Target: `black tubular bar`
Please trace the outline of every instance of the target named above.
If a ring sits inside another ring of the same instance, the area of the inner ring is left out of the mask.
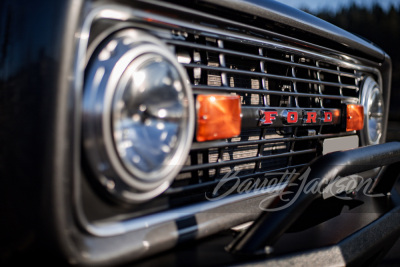
[[[298,191],[297,199],[290,205],[284,209],[271,212],[263,211],[260,215],[250,227],[239,235],[226,249],[233,253],[242,255],[264,255],[273,252],[273,245],[300,216],[315,199],[321,196],[324,188],[337,177],[343,177],[367,171],[375,168],[389,165],[388,169],[393,171],[393,166],[400,166],[396,163],[400,162],[400,142],[391,142],[384,144],[369,146],[351,150],[331,153],[321,157],[314,161],[310,166],[310,171],[308,177],[302,177],[308,181],[314,182],[317,177],[318,188],[317,192],[305,192],[302,190]],[[268,208],[269,210],[282,207],[289,202],[283,202],[278,195]],[[284,189],[294,191],[299,190],[300,186],[299,184],[296,189],[288,186]],[[294,183],[300,176],[295,176],[290,183]],[[393,186],[393,181],[389,178],[388,183]],[[385,181],[381,180],[381,184]],[[390,188],[385,189],[390,191]]]

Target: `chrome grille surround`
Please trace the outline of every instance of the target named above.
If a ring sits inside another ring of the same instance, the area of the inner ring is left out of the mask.
[[[381,84],[381,78],[378,70],[358,64],[354,59],[323,54],[277,41],[264,39],[262,35],[267,33],[260,29],[197,12],[195,16],[220,23],[232,25],[232,31],[170,17],[137,9],[132,9],[116,5],[96,7],[89,13],[84,23],[78,50],[78,62],[75,88],[79,97],[83,79],[79,73],[83,73],[90,49],[87,48],[92,23],[101,20],[110,20],[122,25],[111,30],[112,31],[126,27],[134,27],[150,32],[166,42],[176,54],[178,59],[187,70],[190,77],[194,93],[231,93],[240,95],[244,108],[255,109],[269,107],[289,107],[293,109],[309,108],[313,110],[336,107],[340,103],[359,103],[359,86],[364,74],[373,74]],[[188,159],[174,185],[165,194],[168,198],[195,190],[204,194],[205,190],[209,190],[229,171],[236,167],[241,169],[240,178],[261,177],[270,172],[281,172],[307,166],[309,160],[320,154],[317,144],[326,138],[356,134],[355,132],[347,133],[337,130],[333,132],[324,131],[324,127],[297,127],[293,129],[285,128],[278,131],[274,129],[253,127],[244,129],[240,137],[212,142],[194,143]],[[171,210],[165,210],[155,214],[142,216],[138,222],[137,218],[125,219],[116,223],[87,223],[86,219],[81,220],[86,230],[96,236],[111,236],[158,225],[187,216],[214,209],[219,204],[195,201]],[[248,195],[237,195],[226,199],[219,205],[230,205],[267,193],[261,192]],[[256,52],[252,53],[233,49],[234,44],[243,47],[252,47]],[[249,62],[255,64],[239,64],[234,60],[242,57]],[[187,42],[187,38],[200,38],[205,43]],[[201,58],[204,51],[212,55],[207,59]],[[232,224],[247,220],[248,218],[237,218]],[[260,34],[243,34],[255,30]],[[208,79],[201,80],[205,72]],[[142,225],[148,219],[151,224]],[[308,156],[307,160],[300,161],[304,156]],[[167,4],[159,3],[152,3],[162,6]],[[189,52],[190,61],[186,58]],[[227,224],[223,227],[234,226]],[[191,11],[183,8],[185,12]]]

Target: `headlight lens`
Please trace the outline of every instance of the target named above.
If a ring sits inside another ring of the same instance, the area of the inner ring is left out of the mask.
[[[159,179],[158,175],[154,176],[148,174],[156,174],[168,164],[176,153],[178,140],[180,140],[185,130],[186,122],[184,118],[188,118],[188,111],[184,101],[185,95],[183,91],[184,86],[177,70],[168,60],[157,54],[150,54],[139,57],[125,72],[117,89],[113,103],[113,130],[114,140],[118,153],[124,164],[130,171],[147,180],[152,179]]]
[[[139,30],[127,29],[114,34],[101,43],[92,55],[87,67],[84,94],[83,134],[85,150],[89,164],[95,171],[96,177],[106,190],[118,199],[130,203],[148,200],[163,192],[170,184],[186,160],[193,136],[194,128],[194,107],[192,94],[185,72],[174,56],[162,42],[148,34]]]
[[[382,135],[384,124],[383,116],[384,112],[384,103],[381,91],[376,81],[371,77],[367,77],[364,81],[363,85],[362,98],[362,103],[364,106],[364,114],[365,128],[362,134],[362,139],[366,145],[378,144],[382,142]]]

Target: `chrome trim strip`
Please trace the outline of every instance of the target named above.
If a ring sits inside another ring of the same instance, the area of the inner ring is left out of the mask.
[[[262,190],[246,194],[247,195],[238,195],[227,197],[217,201],[210,201],[205,203],[201,203],[188,206],[172,210],[169,210],[155,214],[136,218],[133,220],[123,221],[115,223],[99,223],[86,225],[86,228],[91,234],[103,237],[124,234],[131,231],[137,231],[141,229],[148,228],[156,226],[195,214],[218,208],[239,201],[247,200],[256,197],[282,190],[288,183],[282,183]]]

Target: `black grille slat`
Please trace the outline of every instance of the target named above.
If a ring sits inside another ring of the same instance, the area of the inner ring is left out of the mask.
[[[170,195],[178,193],[185,193],[193,190],[197,190],[203,192],[208,192],[207,188],[212,188],[220,182],[221,182],[221,179],[215,179],[217,180],[205,182],[200,184],[194,184],[185,186],[175,187],[169,188],[165,193],[165,194]],[[275,173],[280,172],[291,170],[300,170],[305,167],[309,166],[309,164],[299,164],[297,165],[289,166],[282,168],[272,169],[267,171],[257,172],[249,174],[241,175],[240,177],[236,177],[240,180],[251,178],[264,177],[271,173]],[[281,178],[278,173],[276,178]]]
[[[194,85],[193,88],[195,95],[197,92],[202,93],[201,91],[214,92],[218,91],[225,92],[246,93],[266,95],[278,95],[298,97],[313,97],[325,99],[353,100],[357,100],[359,98],[348,96],[333,95],[325,94],[319,94],[291,92],[278,91],[266,90],[256,90],[244,88],[217,87],[212,87],[204,85]]]
[[[316,149],[309,149],[305,150],[297,151],[293,152],[289,152],[280,154],[263,156],[254,157],[238,159],[234,159],[229,161],[224,161],[215,163],[201,164],[183,167],[182,171],[180,172],[188,172],[196,170],[201,170],[213,168],[224,167],[232,165],[240,164],[259,161],[260,160],[268,159],[272,159],[282,157],[292,156],[310,153],[316,152]]]
[[[299,82],[316,84],[330,86],[352,89],[356,90],[360,89],[355,85],[343,84],[332,82],[321,81],[309,79],[297,78],[290,76],[283,76],[272,74],[250,71],[235,69],[231,69],[227,68],[210,66],[195,64],[183,64],[184,67],[189,68],[199,68],[210,71],[214,71],[223,72],[242,75],[245,76],[261,77],[270,78],[278,80],[294,82]]]
[[[214,47],[193,43],[175,40],[165,40],[169,44],[178,45],[184,47],[210,51],[219,53],[223,53],[229,55],[241,57],[245,57],[246,59],[250,59],[257,60],[274,63],[295,67],[305,68],[316,71],[321,71],[334,74],[356,79],[358,76],[353,73],[341,71],[320,67],[312,66],[294,62],[281,60],[258,55],[235,51],[222,48]]]
[[[310,140],[316,140],[330,138],[340,137],[345,136],[354,135],[354,133],[350,132],[349,133],[327,134],[321,134],[313,136],[303,136],[283,138],[276,138],[256,140],[244,141],[232,142],[228,142],[222,141],[217,143],[211,142],[202,143],[200,148],[195,146],[200,143],[195,143],[193,148],[192,146],[192,151],[199,151],[204,149],[215,148],[227,147],[238,146],[255,145],[269,143],[291,142],[295,141]]]

